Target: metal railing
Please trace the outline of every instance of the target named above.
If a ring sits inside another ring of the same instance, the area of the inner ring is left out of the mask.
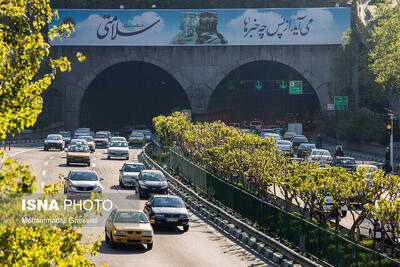
[[[365,247],[354,241],[348,239],[335,232],[330,231],[318,225],[270,203],[251,193],[227,181],[216,176],[185,158],[179,151],[179,148],[168,148],[168,157],[162,155],[166,153],[167,148],[162,148],[158,142],[153,142],[153,150],[161,161],[168,164],[169,168],[173,169],[182,175],[186,180],[216,201],[229,208],[236,213],[242,216],[251,222],[251,224],[259,226],[266,233],[277,237],[310,256],[314,257],[321,261],[334,266],[400,266],[400,262],[384,255],[375,250]]]

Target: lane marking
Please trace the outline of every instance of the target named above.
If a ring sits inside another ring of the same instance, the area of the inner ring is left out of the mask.
[[[16,153],[9,155],[5,155],[5,158],[0,161],[0,163],[1,163],[8,158],[10,158],[23,153],[35,150],[37,150],[37,148],[41,148],[43,146],[39,146],[31,149],[20,151]]]
[[[93,160],[96,160],[96,158],[93,158]]]
[[[96,167],[96,164],[95,163],[91,164],[94,166],[92,167]]]
[[[48,161],[46,161],[45,164],[46,167],[48,165]]]
[[[49,156],[49,159],[53,159],[54,157],[55,156],[51,156],[50,158]]]
[[[43,170],[42,175],[45,176],[46,174],[46,170]]]

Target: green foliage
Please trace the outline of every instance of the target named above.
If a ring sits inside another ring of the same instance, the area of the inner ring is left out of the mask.
[[[385,122],[382,118],[376,117],[361,112],[359,113],[348,113],[326,114],[322,115],[319,120],[321,133],[340,140],[354,142],[364,142],[386,144],[387,141],[385,128],[384,124]]]
[[[7,134],[15,134],[24,129],[33,125],[42,109],[42,102],[41,93],[48,88],[57,71],[63,71],[70,70],[70,62],[64,57],[53,59],[49,57],[50,47],[43,34],[52,18],[58,18],[57,12],[53,14],[50,8],[49,0],[32,0],[28,1],[12,0],[1,0],[0,6],[0,139],[4,139]],[[81,226],[64,225],[60,227],[45,226],[41,227],[22,227],[1,225],[0,230],[0,266],[90,266],[94,265],[88,255],[96,255],[100,242],[86,243],[82,242]],[[36,191],[35,183],[37,179],[31,171],[29,166],[17,163],[15,160],[5,159],[0,165],[0,198],[4,201],[9,200],[10,207],[1,211],[0,216],[5,217],[12,221],[12,214],[17,215],[20,211],[18,205],[11,205],[11,194],[31,194]],[[53,38],[62,35],[69,35],[72,25],[62,25],[49,30],[48,37]],[[63,182],[51,185],[46,185],[43,189],[44,193],[51,195],[60,191]],[[77,56],[80,62],[86,58],[79,52]],[[51,216],[61,216],[66,214],[52,213]],[[4,158],[4,153],[0,153],[0,159]],[[44,72],[39,73],[40,66]],[[44,212],[36,215],[44,216]]]
[[[391,92],[400,92],[400,65],[398,61],[400,57],[400,6],[398,5],[393,6],[389,5],[385,5],[381,4],[377,10],[377,20],[371,31],[369,41],[372,47],[369,53],[370,64],[369,65],[370,68],[376,76],[376,82],[382,85],[385,90]]]

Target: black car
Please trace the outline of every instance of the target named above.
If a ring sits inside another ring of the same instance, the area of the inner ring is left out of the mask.
[[[161,171],[155,170],[141,170],[136,181],[135,190],[139,197],[140,198],[147,196],[149,196],[152,194],[168,194],[168,184],[163,173]]]
[[[308,156],[311,152],[312,149],[316,149],[316,145],[315,144],[307,143],[303,143],[299,145],[297,151],[297,155],[299,158],[303,158]]]
[[[67,145],[70,143],[70,142],[72,138],[72,136],[71,132],[67,132],[63,131],[58,133],[61,135],[62,135],[62,139],[64,140],[66,146]]]
[[[349,171],[353,171],[356,170],[357,166],[355,159],[351,157],[337,157],[339,158],[334,158],[333,163],[332,161],[331,165],[337,167],[342,167]]]
[[[187,208],[182,199],[176,196],[168,195],[153,195],[146,203],[143,211],[150,219],[155,221],[155,225],[162,225],[183,226],[183,231],[189,231],[189,218]]]
[[[296,135],[292,137],[290,141],[292,142],[294,152],[295,151],[297,151],[299,145],[303,143],[307,143],[309,142],[307,138],[303,135]]]

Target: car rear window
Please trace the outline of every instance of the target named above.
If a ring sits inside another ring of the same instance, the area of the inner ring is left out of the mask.
[[[296,142],[308,142],[308,139],[305,137],[294,137],[293,141]]]
[[[182,200],[178,198],[164,197],[155,197],[153,203],[152,207],[166,207],[181,208],[185,207],[185,206]]]
[[[97,134],[96,133],[95,138],[106,138],[108,137],[104,134]]]
[[[337,159],[337,163],[342,164],[356,164],[356,161],[354,159],[350,159],[341,158]]]
[[[145,169],[146,168],[142,165],[132,164],[126,164],[124,168],[124,171],[127,172],[140,172],[140,171]]]

